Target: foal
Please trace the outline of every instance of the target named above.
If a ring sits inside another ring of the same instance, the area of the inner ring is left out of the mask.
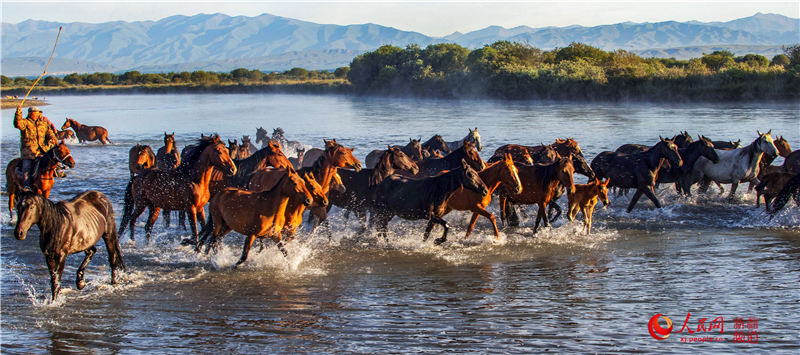
[[[595,180],[587,184],[575,184],[575,193],[568,193],[569,210],[568,215],[569,220],[573,221],[578,212],[581,211],[584,217],[584,224],[587,236],[591,231],[592,220],[594,208],[600,198],[605,207],[609,205],[608,195],[608,185],[611,178],[607,178],[605,181]]]

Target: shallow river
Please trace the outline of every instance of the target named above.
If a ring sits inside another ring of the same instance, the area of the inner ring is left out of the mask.
[[[143,240],[144,217],[140,217],[135,244],[125,233],[121,242],[128,271],[118,286],[111,286],[105,249],[102,245],[86,272],[88,287],[77,292],[73,278],[83,255],[69,256],[58,300],[51,302],[47,270],[38,247],[38,231],[34,227],[25,241],[14,240],[5,196],[0,197],[2,230],[2,301],[0,342],[4,353],[37,353],[59,351],[98,353],[169,352],[358,352],[632,352],[745,351],[797,353],[800,348],[800,209],[792,204],[771,221],[754,204],[755,196],[743,187],[733,203],[714,193],[689,199],[680,198],[666,185],[658,193],[666,207],[657,210],[644,197],[632,213],[624,212],[629,197],[611,197],[611,207],[596,209],[592,236],[582,235],[580,222],[556,221],[553,227],[532,235],[534,209],[529,207],[521,229],[504,229],[496,242],[487,219],[480,219],[471,239],[462,239],[469,215],[455,212],[445,217],[453,227],[448,242],[439,248],[421,240],[424,222],[391,221],[389,240],[378,239],[374,233],[360,234],[338,209],[332,211],[333,238],[301,231],[285,259],[274,246],[252,251],[248,262],[238,269],[231,269],[240,254],[243,237],[234,233],[216,255],[199,255],[178,242],[189,232],[157,222],[151,242]],[[318,148],[327,137],[354,148],[360,160],[372,149],[441,133],[448,141],[462,138],[469,128],[479,127],[486,159],[504,143],[547,144],[560,137],[575,137],[589,162],[598,153],[626,143],[654,144],[659,135],[670,137],[683,130],[717,139],[741,139],[744,146],[756,138],[756,129],[783,136],[797,148],[800,144],[800,105],[792,103],[703,104],[628,104],[421,100],[263,94],[238,95],[49,96],[44,112],[59,128],[65,117],[108,128],[113,145],[70,144],[77,166],[57,182],[50,199],[61,200],[93,188],[110,196],[119,221],[127,178],[127,151],[136,142],[159,148],[164,131],[175,132],[181,149],[202,133],[218,132],[223,138],[249,135],[255,140],[255,127],[284,128],[288,137]],[[2,110],[2,164],[18,154],[18,131],[12,127],[13,110]],[[672,319],[675,328],[669,338],[659,342],[648,333],[648,320],[660,313]],[[698,330],[704,317],[706,329],[721,316],[723,329]],[[741,333],[757,336],[757,344],[736,342]],[[696,337],[711,337],[722,342],[685,343]]]

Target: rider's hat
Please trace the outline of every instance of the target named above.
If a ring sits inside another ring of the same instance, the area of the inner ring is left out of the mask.
[[[28,108],[28,111],[29,113],[34,112],[42,112],[39,108],[35,106],[32,106]]]

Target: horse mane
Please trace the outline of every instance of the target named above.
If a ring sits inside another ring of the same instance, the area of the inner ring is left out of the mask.
[[[261,164],[262,160],[266,159],[272,153],[270,149],[271,147],[268,145],[258,150],[247,158],[234,160],[234,162],[237,167],[237,175],[241,175],[248,174],[256,170]]]
[[[324,160],[323,158],[329,154],[329,152],[333,152],[341,147],[344,147],[337,143],[331,147],[324,150],[324,154],[320,156],[315,160],[310,168],[311,172],[313,173],[316,178],[321,178],[321,173],[323,168]]]
[[[18,197],[20,201],[27,197],[33,197],[39,205],[41,209],[40,219],[38,223],[41,232],[40,235],[43,236],[49,231],[63,224],[64,219],[68,218],[68,214],[63,208],[59,208],[59,206],[42,195],[31,191],[21,191]]]
[[[177,169],[179,169],[183,172],[188,172],[192,170],[194,165],[199,159],[203,151],[209,146],[215,143],[213,139],[200,139],[193,145],[187,146],[186,157],[181,163]]]
[[[392,154],[391,149],[388,149],[383,151],[376,165],[372,170],[372,173],[369,178],[368,183],[371,186],[375,185],[379,183],[382,177],[390,175],[394,172],[390,159],[390,155]]]

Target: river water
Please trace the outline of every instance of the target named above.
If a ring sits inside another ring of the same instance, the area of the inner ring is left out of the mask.
[[[523,228],[503,230],[496,242],[487,219],[480,219],[471,239],[462,239],[469,215],[455,212],[445,217],[453,227],[448,242],[439,247],[421,241],[424,222],[391,221],[389,240],[378,239],[374,233],[359,234],[338,209],[332,211],[333,238],[301,231],[285,258],[272,246],[252,252],[246,265],[232,270],[244,239],[234,233],[216,255],[199,255],[177,242],[189,232],[157,222],[150,244],[143,239],[144,216],[139,219],[136,244],[123,235],[122,246],[128,270],[113,287],[103,246],[85,272],[89,286],[77,292],[73,279],[82,255],[69,256],[58,300],[50,301],[48,274],[39,247],[36,227],[24,242],[13,239],[6,196],[0,197],[2,229],[2,331],[0,341],[3,353],[83,352],[87,353],[188,352],[218,353],[305,352],[595,352],[739,352],[797,353],[800,348],[800,209],[792,204],[771,221],[754,204],[755,195],[742,188],[733,203],[714,193],[684,200],[664,185],[658,193],[666,207],[657,210],[644,197],[632,213],[624,212],[629,197],[611,197],[611,207],[596,209],[592,236],[581,234],[581,222],[556,221],[553,227],[532,235],[533,218],[523,219]],[[469,128],[478,127],[484,144],[484,160],[502,143],[547,144],[560,137],[575,137],[589,162],[598,153],[626,143],[654,144],[658,136],[672,136],[683,130],[717,139],[741,139],[744,145],[756,138],[756,130],[769,130],[800,147],[800,107],[799,103],[633,104],[428,100],[268,94],[184,95],[53,96],[43,110],[58,127],[66,117],[108,128],[113,145],[71,144],[77,166],[57,182],[50,199],[66,199],[93,188],[110,196],[119,221],[127,178],[127,151],[133,144],[144,143],[158,149],[164,131],[175,132],[180,148],[203,133],[217,132],[224,138],[254,135],[256,126],[284,128],[288,138],[319,147],[323,138],[335,138],[362,159],[369,150],[441,133],[448,141],[462,138]],[[2,164],[18,154],[18,133],[12,125],[13,110],[2,110]],[[669,338],[660,342],[648,334],[648,320],[660,313],[673,319],[675,329]],[[742,331],[758,332],[758,344],[734,342]],[[722,317],[724,330],[698,331],[703,317],[706,330],[717,317]],[[722,342],[686,343],[681,338],[714,336]],[[741,329],[737,317],[749,321],[750,329]],[[528,217],[535,216],[535,208],[527,208]]]

